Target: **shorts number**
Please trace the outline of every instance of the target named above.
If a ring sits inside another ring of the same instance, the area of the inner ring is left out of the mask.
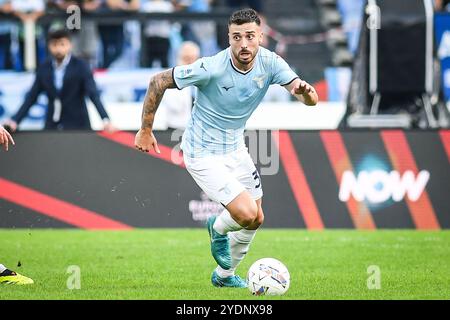
[[[255,181],[257,181],[257,186],[256,184],[255,188],[260,188],[261,186],[261,182],[259,174],[257,170],[255,170],[252,174]]]

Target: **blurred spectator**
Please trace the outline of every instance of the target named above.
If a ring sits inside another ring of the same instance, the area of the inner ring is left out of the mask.
[[[236,10],[246,7],[251,7],[249,8],[253,9],[259,13],[263,13],[263,4],[261,0],[226,0],[226,3],[228,7],[233,9]]]
[[[82,0],[47,0],[47,9],[54,8],[60,9],[66,11],[69,6],[75,5],[79,6],[81,9],[81,3],[84,1]]]
[[[183,42],[179,50],[178,57],[177,65],[185,65],[194,63],[196,60],[200,58],[200,48],[196,44],[192,42],[186,41],[187,42]]]
[[[11,4],[12,14],[16,16],[21,20],[22,24],[19,29],[18,39],[19,43],[20,59],[14,68],[17,70],[23,70],[25,61],[24,57],[25,45],[25,24],[30,23],[35,23],[37,19],[44,15],[45,11],[45,4],[44,0],[11,0]],[[36,25],[35,34],[35,38],[37,64],[44,60],[45,56],[45,48],[44,33],[42,27]]]
[[[211,56],[217,53],[220,49],[217,40],[217,31],[215,22],[209,21],[195,21],[187,24],[183,24],[182,29],[182,38],[187,41],[192,41],[196,43],[200,46],[202,56]],[[177,10],[196,13],[206,13],[210,11],[210,6],[213,0],[172,0]]]
[[[446,12],[450,12],[450,0],[435,0],[435,10],[437,11]]]
[[[363,19],[364,11],[365,0],[338,0],[338,9],[342,16],[343,20],[343,29],[347,36],[348,42],[348,48],[353,54],[356,52],[358,44],[361,25]]]
[[[81,28],[78,31],[77,29],[71,30],[71,37],[73,45],[73,54],[82,59],[89,62],[90,66],[96,66],[96,61],[98,49],[99,36],[97,31],[96,22],[89,20],[83,20]],[[58,9],[66,12],[68,7],[75,5],[79,7],[82,12],[93,12],[98,10],[102,4],[102,0],[48,0],[47,4],[48,6],[52,5]],[[63,25],[59,25],[59,27],[64,27]]]
[[[38,97],[42,93],[46,93],[48,100],[48,104],[46,116],[45,129],[57,130],[72,129],[91,129],[88,113],[85,100],[85,96],[89,96],[104,122],[104,129],[110,131],[116,130],[111,124],[102,103],[91,71],[86,63],[71,54],[72,46],[68,32],[64,30],[54,30],[49,33],[48,47],[51,57],[38,68],[34,82],[23,103],[16,114],[4,124],[10,127],[12,132],[16,130],[18,125],[26,116],[29,110],[35,103]]]
[[[154,67],[154,62],[159,62],[161,68],[168,68],[168,56],[170,48],[170,44],[171,22],[164,20],[154,20],[146,23],[144,27],[143,47],[142,64],[143,67]],[[169,13],[174,11],[174,8],[171,2],[166,0],[142,0],[141,11],[149,13],[154,12]]]
[[[124,31],[123,22],[118,24],[99,24],[98,29],[102,44],[103,60],[101,64],[101,68],[107,68],[122,54],[124,43]],[[106,9],[111,11],[128,13],[137,12],[140,6],[140,0],[104,0]]]
[[[11,51],[12,37],[12,31],[14,27],[13,23],[2,21],[0,24],[0,70],[5,69],[11,69],[13,65],[13,59]],[[0,13],[7,14],[11,14],[12,12],[11,0],[0,0]]]
[[[11,4],[12,12],[24,22],[27,21],[35,21],[44,14],[45,10],[45,4],[44,0],[11,0]]]
[[[169,128],[176,129],[185,129],[190,118],[193,104],[193,99],[195,95],[195,87],[186,87],[181,90],[173,89],[167,89],[161,102],[162,108],[166,112],[167,124]],[[200,58],[200,48],[193,42],[184,42],[179,48],[177,65],[185,65],[194,63],[198,59]]]

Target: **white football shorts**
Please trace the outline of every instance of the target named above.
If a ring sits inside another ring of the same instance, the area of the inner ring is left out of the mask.
[[[189,157],[185,154],[183,155],[186,168],[200,188],[204,191],[209,198],[226,206],[244,190],[248,191],[252,198],[256,200],[263,197],[261,178],[248,152],[246,146],[236,151],[223,155],[215,155],[196,158]]]

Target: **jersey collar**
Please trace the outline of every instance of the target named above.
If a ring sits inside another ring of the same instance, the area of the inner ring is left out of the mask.
[[[252,68],[246,71],[241,70],[235,66],[232,57],[231,48],[229,48],[229,58],[232,68],[237,72],[241,74],[245,75],[252,71],[254,69],[255,65],[255,62],[252,67]],[[255,57],[256,60],[259,54],[260,50],[258,48],[258,51]]]

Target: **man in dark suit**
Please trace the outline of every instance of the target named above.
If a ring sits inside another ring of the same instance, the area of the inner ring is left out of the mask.
[[[48,96],[48,106],[45,123],[45,129],[51,130],[82,129],[91,129],[85,98],[87,96],[90,98],[103,120],[105,130],[110,131],[115,131],[104,108],[102,103],[91,71],[88,65],[83,61],[71,55],[72,46],[69,34],[64,30],[56,30],[50,32],[48,38],[48,48],[52,57],[37,68],[35,80],[22,105],[14,116],[4,124],[9,127],[11,131],[15,131],[18,125],[27,114],[31,106],[35,104],[39,94],[44,93]]]

